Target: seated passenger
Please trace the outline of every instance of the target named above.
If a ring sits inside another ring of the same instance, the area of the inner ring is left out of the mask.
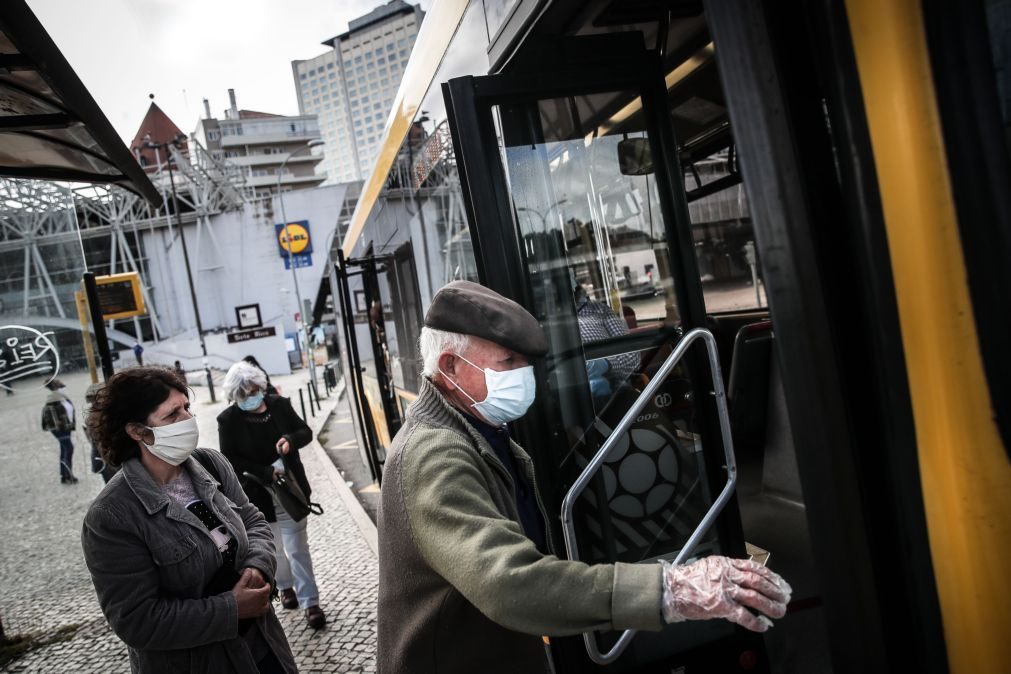
[[[606,303],[591,300],[582,285],[576,284],[573,290],[581,341],[585,344],[604,340],[629,334],[627,323],[616,315]],[[587,371],[594,402],[599,405],[606,403],[611,394],[612,389],[622,385],[641,363],[637,352],[612,355],[606,358],[587,362]]]
[[[538,496],[533,463],[525,451],[510,439],[508,423],[523,416],[535,398],[534,371],[527,358],[546,354],[548,341],[537,320],[517,303],[469,281],[454,281],[438,291],[425,318],[420,343],[424,377],[418,395],[393,443],[385,467],[379,516],[378,674],[546,672],[549,668],[541,636],[565,636],[598,629],[660,630],[665,623],[722,617],[759,633],[768,629],[772,618],[784,617],[792,588],[775,573],[751,561],[712,556],[681,567],[668,564],[589,564],[557,558],[552,542],[551,523]]]

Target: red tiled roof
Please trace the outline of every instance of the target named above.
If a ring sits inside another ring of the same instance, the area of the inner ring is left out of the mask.
[[[154,149],[144,147],[145,140],[149,140],[154,143],[164,143],[169,142],[179,134],[182,133],[178,126],[166,115],[156,103],[152,102],[130,146],[131,151],[146,171],[153,171],[157,164],[157,159]],[[186,145],[184,141],[182,150],[186,153]],[[165,157],[161,156],[163,162]]]

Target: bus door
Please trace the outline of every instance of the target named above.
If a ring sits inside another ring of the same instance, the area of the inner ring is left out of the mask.
[[[655,563],[691,550],[689,558],[718,553],[744,557],[745,548],[736,501],[733,497],[701,538],[688,541],[721,498],[735,469],[719,426],[718,403],[722,387],[703,340],[694,341],[674,368],[666,361],[706,320],[675,140],[666,108],[666,91],[658,59],[631,34],[569,40],[535,60],[540,69],[481,77],[458,77],[443,85],[481,283],[519,301],[538,318],[547,333],[550,353],[535,362],[538,392],[533,408],[513,428],[514,435],[533,457],[556,553],[590,562]],[[731,671],[767,669],[761,639],[721,620],[668,626],[662,633],[597,634],[551,640],[554,665],[558,673],[598,671]],[[610,450],[574,503],[568,552],[560,514],[563,502],[606,442]]]
[[[389,335],[387,331],[389,296],[382,288],[393,256],[376,256],[368,254],[360,258],[344,259],[341,254],[335,268],[339,286],[339,297],[347,347],[352,398],[361,427],[359,432],[364,440],[366,458],[374,479],[380,481],[386,452],[402,423],[394,382]],[[366,336],[371,348],[363,354],[360,346]],[[359,279],[360,287],[352,289],[350,279]]]

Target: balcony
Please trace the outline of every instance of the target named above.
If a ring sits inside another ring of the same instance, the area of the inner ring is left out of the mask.
[[[317,185],[321,183],[326,179],[326,175],[313,174],[304,176],[287,175],[283,176],[281,182],[281,186],[302,186]],[[247,177],[246,182],[247,186],[256,187],[276,187],[277,183],[277,175],[269,175],[267,176],[253,176]]]
[[[279,166],[289,156],[288,152],[278,154],[255,154],[237,157],[226,158],[224,161],[235,166],[246,167],[261,167],[274,165]],[[288,160],[286,165],[303,164],[313,164],[317,163],[323,159],[323,155],[318,156],[304,153],[295,156]],[[299,149],[293,147],[293,151]]]
[[[242,146],[254,146],[266,144],[289,143],[304,143],[314,139],[320,138],[320,133],[311,131],[299,132],[262,133],[222,136],[221,143],[223,148]]]

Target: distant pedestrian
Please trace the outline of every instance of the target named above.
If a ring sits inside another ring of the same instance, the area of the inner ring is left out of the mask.
[[[60,380],[54,379],[45,385],[50,391],[43,406],[41,424],[42,430],[51,432],[58,441],[60,452],[60,479],[62,484],[71,484],[79,482],[72,472],[72,460],[74,449],[71,438],[76,423],[74,406],[70,398],[61,391],[65,386]]]
[[[225,394],[232,403],[217,417],[221,452],[231,463],[237,473],[243,476],[242,485],[251,502],[263,512],[274,534],[277,563],[277,587],[281,590],[282,604],[286,609],[302,608],[308,624],[315,629],[321,629],[327,621],[319,604],[319,593],[315,579],[308,543],[306,514],[296,522],[268,488],[278,475],[288,475],[308,500],[311,490],[298,451],[312,441],[312,431],[295,412],[287,398],[267,394],[267,381],[262,371],[246,361],[240,361],[230,368],[224,379]]]
[[[98,383],[90,385],[85,394],[85,399],[84,422],[82,426],[85,436],[88,440],[91,446],[91,472],[100,474],[103,479],[104,483],[108,483],[112,476],[115,474],[116,470],[105,461],[100,452],[92,436],[88,423],[88,418],[90,414],[90,409],[94,402],[98,392],[105,384]]]
[[[174,372],[186,383],[186,372],[183,368],[179,360],[175,360],[173,367]]]
[[[138,366],[143,366],[143,356],[144,348],[138,341],[133,348],[134,353],[137,361]]]
[[[104,616],[115,633],[127,644],[132,671],[150,673],[188,672],[197,674],[296,673],[292,652],[270,602],[275,567],[273,538],[263,515],[246,498],[230,465],[217,451],[197,448],[200,436],[184,382],[170,368],[138,367],[117,372],[97,394],[88,419],[92,434],[109,465],[122,467],[88,509],[82,532],[83,551]]]

